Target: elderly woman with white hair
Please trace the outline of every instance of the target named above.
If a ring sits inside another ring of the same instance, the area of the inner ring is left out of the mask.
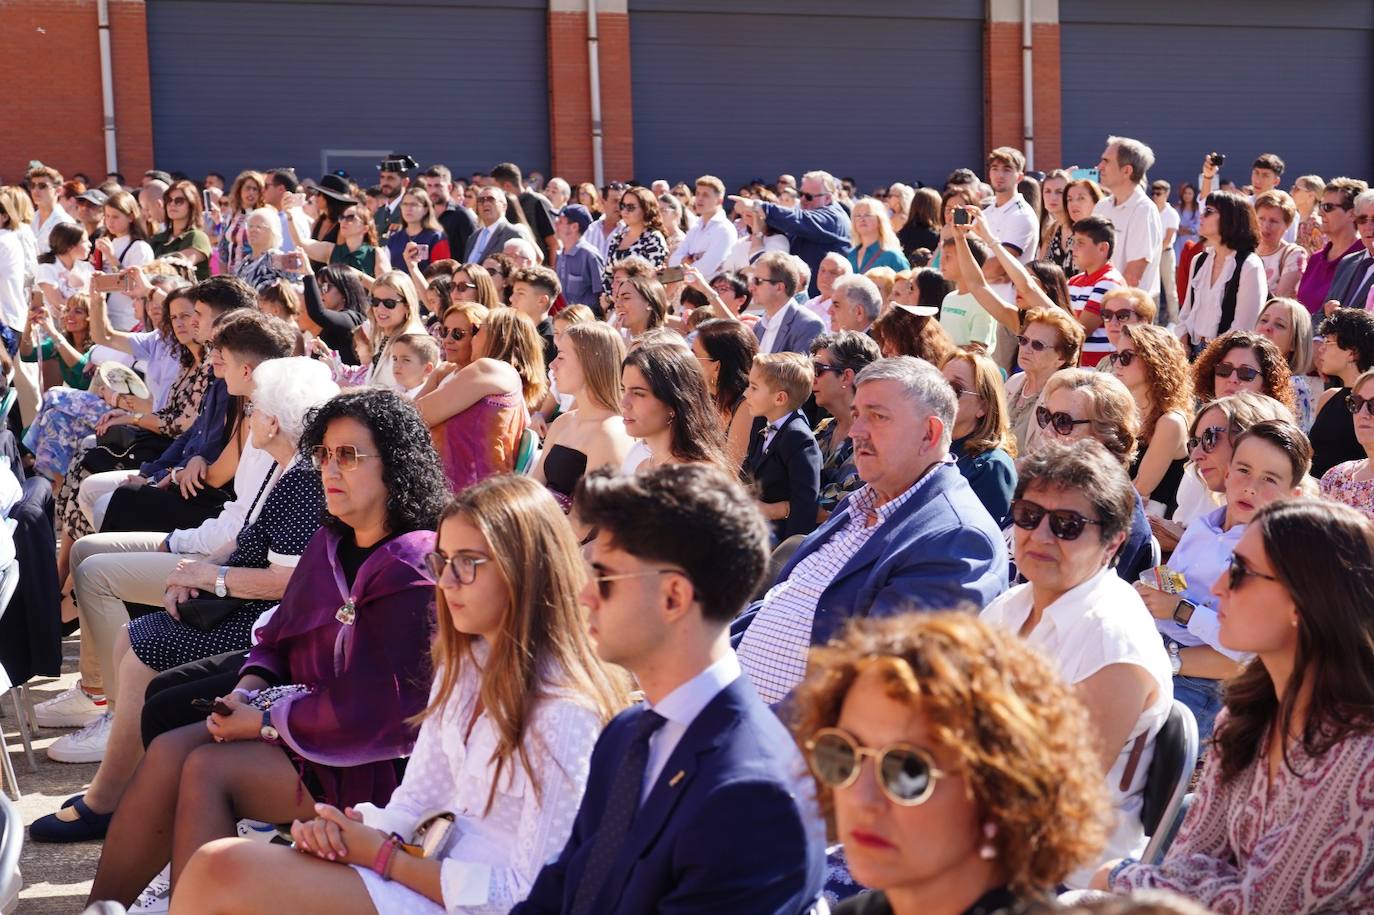
[[[538,247],[525,238],[515,238],[506,242],[501,252],[514,261],[517,269],[524,269],[541,265],[543,261],[543,256]]]
[[[143,754],[139,723],[147,686],[160,671],[227,652],[247,649],[255,619],[282,598],[296,563],[322,522],[325,502],[319,474],[298,447],[310,413],[339,392],[325,364],[307,357],[267,360],[254,369],[250,445],[268,454],[273,464],[253,496],[230,553],[198,560],[162,552],[139,554],[141,579],[163,582],[163,610],[138,617],[115,635],[111,671],[117,674],[107,691],[112,712],[103,759],[87,793],[73,802],[71,812],[61,811],[33,824],[33,839],[60,842],[103,837],[111,816]],[[129,553],[92,556],[84,565],[132,561]],[[134,602],[148,601],[156,595],[128,590],[118,596]]]
[[[278,266],[282,252],[283,241],[281,220],[274,209],[263,207],[251,211],[246,218],[246,230],[251,254],[239,262],[234,269],[234,274],[256,291],[260,291],[280,279],[298,281],[299,273],[287,271]]]

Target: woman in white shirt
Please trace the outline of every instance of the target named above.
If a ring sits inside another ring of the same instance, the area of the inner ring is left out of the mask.
[[[62,223],[54,227],[49,237],[50,251],[40,257],[36,277],[37,287],[42,291],[47,304],[54,314],[60,314],[66,302],[71,296],[88,291],[94,270],[88,261],[91,251],[91,244],[83,226],[75,223]]]
[[[28,304],[24,298],[25,279],[28,272],[27,255],[22,236],[27,230],[10,195],[0,192],[0,319],[15,335],[23,326],[28,310]]]
[[[1171,668],[1167,654],[1142,599],[1112,568],[1130,529],[1137,496],[1123,466],[1093,439],[1067,444],[1049,441],[1019,463],[1016,497],[1012,504],[1015,562],[1028,583],[1014,587],[983,609],[982,619],[1018,633],[1046,654],[1087,707],[1097,739],[1098,758],[1116,811],[1105,858],[1123,857],[1141,849],[1145,838],[1139,815],[1155,738],[1167,718],[1172,699]],[[1085,888],[1093,872],[1091,867],[1071,875],[1068,885]]]
[[[109,196],[104,207],[104,224],[107,234],[95,241],[95,248],[100,256],[101,269],[105,272],[115,273],[129,267],[141,266],[153,261],[153,252],[144,232],[142,215],[134,195],[121,191]],[[117,331],[129,331],[138,323],[139,317],[135,312],[133,298],[121,292],[113,292],[106,295],[105,302],[110,326]],[[145,322],[144,330],[156,330],[156,322]]]
[[[256,913],[271,910],[332,914],[371,910],[379,913],[506,912],[525,897],[542,866],[562,849],[570,834],[589,771],[591,750],[603,725],[626,704],[625,686],[598,661],[588,639],[578,594],[586,573],[573,533],[552,497],[536,482],[524,477],[502,476],[472,486],[451,503],[440,518],[436,550],[426,560],[438,580],[434,687],[404,779],[384,808],[366,804],[342,812],[321,803],[317,819],[292,824],[295,851],[247,840],[226,840],[205,845],[189,862],[173,891],[173,912]],[[453,822],[445,837],[415,832],[435,815],[447,813]],[[396,836],[430,848],[422,858],[396,845]]]
[[[1198,232],[1208,248],[1192,261],[1186,297],[1179,314],[1178,331],[1185,345],[1195,351],[1229,329],[1253,330],[1268,292],[1263,261],[1256,252],[1260,244],[1259,228],[1254,210],[1245,198],[1230,192],[1214,192],[1207,197]]]

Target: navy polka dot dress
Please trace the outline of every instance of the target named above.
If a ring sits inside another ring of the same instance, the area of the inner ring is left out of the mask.
[[[319,474],[308,461],[296,459],[267,494],[257,517],[239,532],[236,548],[224,565],[234,568],[266,569],[269,565],[269,552],[284,557],[299,557],[319,528],[324,512],[324,498]],[[128,628],[132,649],[139,660],[154,670],[160,671],[227,652],[245,650],[249,647],[251,627],[259,615],[278,601],[272,600],[252,600],[207,632],[177,621],[164,611],[145,615],[132,621]]]

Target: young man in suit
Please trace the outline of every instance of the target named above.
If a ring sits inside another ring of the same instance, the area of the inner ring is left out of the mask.
[[[795,353],[759,354],[755,356],[743,402],[754,418],[745,468],[756,485],[760,511],[772,524],[775,543],[794,535],[810,533],[816,526],[820,480],[821,454],[802,408],[813,391],[814,373],[810,360]]]
[[[576,515],[599,532],[592,546],[592,577],[582,593],[599,656],[633,672],[647,700],[614,718],[593,750],[588,786],[566,847],[538,876],[527,900],[512,912],[575,915],[747,912],[751,915],[798,915],[818,896],[824,872],[824,829],[799,752],[783,725],[758,698],[729,646],[728,626],[767,567],[767,529],[742,487],[720,471],[703,465],[669,465],[627,478],[600,469],[584,477],[575,496]]]

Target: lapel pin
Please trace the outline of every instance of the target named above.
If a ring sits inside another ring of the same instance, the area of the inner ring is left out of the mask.
[[[680,770],[671,778],[669,783],[670,787],[675,787],[685,776],[685,770]]]

